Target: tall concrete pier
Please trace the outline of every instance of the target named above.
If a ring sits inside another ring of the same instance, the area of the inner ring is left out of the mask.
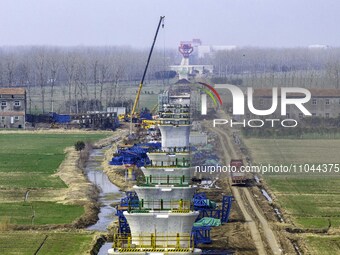
[[[159,123],[162,144],[161,148],[147,153],[151,163],[141,168],[144,174],[143,180],[138,182],[134,187],[139,199],[139,208],[131,208],[123,213],[131,229],[131,234],[127,236],[115,239],[113,248],[109,250],[109,254],[132,254],[136,255],[143,254],[176,254],[180,255],[191,254],[201,254],[201,250],[194,247],[191,238],[191,232],[193,224],[198,216],[199,212],[191,210],[191,201],[196,189],[196,186],[191,185],[192,169],[190,165],[190,147],[189,143],[190,129],[190,93],[181,92],[179,93],[168,93],[167,98],[161,107],[159,114],[160,118]]]

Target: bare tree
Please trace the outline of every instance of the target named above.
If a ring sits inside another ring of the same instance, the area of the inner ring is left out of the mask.
[[[26,92],[28,105],[28,112],[31,113],[32,111],[32,99],[31,94],[32,81],[35,74],[34,73],[34,66],[32,63],[33,56],[32,56],[31,52],[26,52],[28,53],[23,54],[20,59],[20,62],[17,67],[16,71],[17,79],[19,84],[17,84],[26,88]]]
[[[14,78],[15,64],[15,58],[14,54],[11,53],[5,57],[5,74],[7,78],[7,85],[9,86],[13,86],[14,84]]]
[[[108,73],[109,67],[108,61],[104,60],[100,63],[99,69],[100,67],[100,77],[99,81],[100,85],[99,97],[99,101],[102,102],[103,97],[103,93],[104,85],[108,80],[109,72]]]
[[[67,78],[66,82],[68,90],[68,100],[69,112],[71,115],[72,111],[72,87],[74,82],[75,70],[75,53],[69,52],[67,52],[65,57],[64,55],[63,63],[62,64],[66,73]]]
[[[50,104],[51,112],[54,112],[54,105],[55,101],[54,94],[55,91],[54,90],[56,84],[58,72],[60,67],[60,64],[58,56],[58,52],[54,50],[55,51],[48,55],[47,64],[49,71],[49,79],[48,81],[50,85]]]
[[[2,62],[0,62],[0,85],[3,85],[4,83],[4,68]]]
[[[334,83],[335,88],[339,89],[340,87],[340,64],[339,60],[333,60],[333,61],[328,63],[326,69],[329,77],[332,82],[333,83]]]
[[[110,60],[111,66],[110,71],[111,83],[109,87],[108,97],[109,97],[108,101],[108,105],[115,105],[118,98],[121,98],[122,94],[119,92],[122,92],[118,89],[119,83],[123,76],[124,76],[125,68],[123,61],[123,57],[121,52],[118,52],[116,55],[111,57]]]
[[[46,49],[44,48],[37,48],[34,55],[35,70],[37,79],[37,83],[40,89],[41,101],[42,112],[45,113],[45,91],[46,93],[45,87],[48,79],[46,63]]]
[[[96,54],[92,53],[90,57],[91,59],[91,63],[90,65],[92,69],[92,75],[94,87],[94,98],[96,101],[97,97],[97,91],[98,75],[98,68],[99,62],[97,58],[99,57],[94,55]]]

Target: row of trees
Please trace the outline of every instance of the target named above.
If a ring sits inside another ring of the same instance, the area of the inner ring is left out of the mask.
[[[243,79],[242,84],[246,86],[262,87],[279,86],[327,87],[340,88],[340,48],[316,48],[311,49],[305,48],[275,49],[243,48],[230,51],[218,51],[209,59],[210,63],[214,65],[216,78],[226,78],[230,80]]]
[[[138,50],[127,47],[81,47],[67,48],[45,47],[11,47],[11,48],[0,48],[0,86],[21,86],[26,87],[28,95],[28,105],[29,109],[32,102],[32,98],[37,98],[32,94],[38,92],[40,97],[42,112],[53,110],[53,106],[60,94],[55,91],[61,92],[64,103],[68,108],[68,112],[79,112],[79,105],[81,102],[93,100],[92,106],[100,105],[104,98],[108,98],[107,106],[114,105],[122,100],[124,93],[126,84],[137,84],[140,79],[144,69],[148,50]],[[155,51],[148,70],[147,81],[155,78],[154,74],[165,69],[164,67],[175,61],[171,58],[176,57],[173,50],[166,53],[167,58],[164,58],[164,52],[159,51]],[[101,110],[99,109],[87,109],[90,110]]]
[[[100,110],[105,100],[105,106],[121,104],[128,100],[125,96],[126,86],[137,85],[142,75],[149,49],[135,49],[128,47],[73,47],[69,48],[53,47],[1,47],[0,52],[0,86],[26,86],[28,95],[28,108],[30,113],[33,102],[38,100],[42,112],[56,110],[55,104],[57,100],[63,107],[65,112],[76,113],[86,110]],[[191,64],[212,64],[214,68],[213,78],[220,83],[229,82],[239,85],[259,87],[284,86],[319,87],[331,87],[340,88],[340,48],[318,49],[295,48],[287,49],[238,48],[230,51],[218,51],[199,59],[193,56]],[[165,79],[174,78],[173,72],[169,72],[169,66],[180,62],[181,55],[174,49],[156,50],[153,55],[146,78],[146,82],[153,80],[165,83]]]

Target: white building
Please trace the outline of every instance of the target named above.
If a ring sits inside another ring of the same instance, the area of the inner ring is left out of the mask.
[[[199,45],[201,46],[197,46],[197,52],[198,58],[202,58],[206,56],[210,55],[217,51],[228,51],[233,50],[237,48],[237,46],[233,45]]]

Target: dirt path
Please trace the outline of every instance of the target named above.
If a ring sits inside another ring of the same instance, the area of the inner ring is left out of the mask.
[[[61,163],[55,176],[60,177],[63,182],[67,185],[67,188],[60,190],[58,195],[57,201],[66,204],[81,204],[88,203],[92,201],[97,197],[97,193],[96,189],[87,179],[82,170],[79,166],[78,161],[79,163],[80,153],[75,150],[74,147],[67,147],[64,151],[66,155],[62,163]]]
[[[267,254],[262,240],[261,235],[257,227],[255,222],[251,216],[248,212],[238,189],[238,188],[232,186],[231,189],[234,197],[245,219],[247,227],[248,227],[251,233],[252,238],[255,244],[257,250],[259,255],[266,254]],[[226,147],[226,143],[222,142],[226,140],[226,136],[223,133],[223,132],[215,128],[209,128],[210,130],[211,131],[216,133],[220,139],[224,154],[225,159],[229,162],[231,157],[228,153],[228,149]]]
[[[228,177],[231,189],[236,200],[244,216],[250,231],[258,252],[260,255],[269,253],[266,251],[265,242],[269,245],[270,250],[272,254],[282,254],[282,249],[281,249],[272,229],[271,228],[267,220],[254,201],[253,197],[247,188],[242,188],[235,186],[231,186],[230,180]],[[224,158],[228,163],[231,158],[239,158],[234,147],[233,143],[225,130],[221,130],[217,128],[212,128],[210,123],[207,125],[210,125],[209,130],[216,133],[220,139],[224,154]],[[222,118],[226,118],[225,113],[220,113]],[[260,228],[263,233],[262,237],[261,235]]]
[[[260,211],[256,205],[253,198],[248,189],[243,189],[243,191],[252,209],[256,215],[257,219],[259,220],[265,236],[270,247],[274,254],[282,254],[282,250],[281,250],[279,245],[273,232],[269,225],[267,220]]]

